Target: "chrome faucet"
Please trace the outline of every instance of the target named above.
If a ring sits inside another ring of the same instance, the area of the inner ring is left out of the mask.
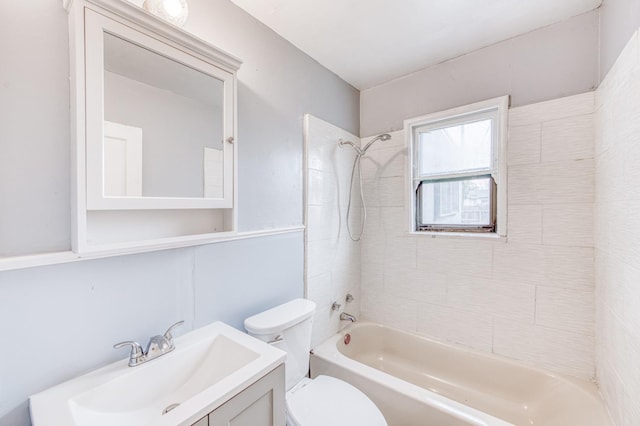
[[[175,349],[172,333],[173,330],[184,323],[184,321],[179,321],[169,327],[163,335],[158,335],[151,337],[145,351],[142,348],[136,341],[125,341],[115,344],[112,348],[117,349],[128,346],[131,346],[131,351],[128,366],[133,367],[139,365],[170,352]]]
[[[356,322],[356,317],[352,315],[345,312],[342,312],[340,315],[339,319],[342,321],[345,321]]]

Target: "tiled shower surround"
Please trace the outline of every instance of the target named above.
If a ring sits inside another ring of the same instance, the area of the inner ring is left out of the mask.
[[[479,236],[452,237],[408,234],[407,154],[403,132],[394,132],[390,141],[376,143],[363,160],[364,188],[368,219],[361,249],[362,314],[364,318],[485,352],[497,354],[587,379],[594,377],[594,250],[593,246],[594,178],[594,120],[595,92],[583,94],[512,109],[509,113],[508,164],[508,238],[501,239]]]
[[[597,91],[596,102],[596,138],[595,147],[596,169],[595,227],[596,309],[596,364],[598,383],[616,426],[640,426],[640,364],[640,230],[640,36],[636,31]]]
[[[636,334],[640,326],[640,220],[637,212],[640,205],[640,35],[636,32],[597,91],[509,110],[508,167],[508,238],[499,239],[476,236],[450,237],[409,234],[406,185],[407,155],[403,131],[393,132],[391,141],[375,143],[362,162],[368,221],[362,243],[352,243],[345,234],[344,213],[352,157],[334,145],[344,132],[322,121],[310,118],[315,133],[309,159],[309,180],[307,274],[308,295],[320,304],[314,345],[338,329],[337,314],[330,312],[330,302],[347,291],[361,292],[361,317],[441,340],[516,359],[579,377],[596,379],[616,426],[640,425],[640,402],[633,396],[640,394],[640,340]],[[360,275],[347,262],[361,265]]]
[[[308,298],[317,303],[317,310],[314,318],[312,344],[316,345],[331,336],[347,323],[338,321],[340,312],[345,311],[358,317],[360,313],[360,244],[351,240],[347,232],[346,219],[350,180],[355,151],[350,145],[339,146],[337,142],[341,139],[360,145],[359,138],[341,129],[308,114],[305,118],[306,193],[305,208],[305,276]],[[352,230],[360,232],[360,202],[356,194],[357,186],[354,186],[354,202],[351,219]],[[345,297],[349,293],[355,297],[353,302],[346,304]],[[330,307],[334,301],[341,305],[340,310],[334,311]]]

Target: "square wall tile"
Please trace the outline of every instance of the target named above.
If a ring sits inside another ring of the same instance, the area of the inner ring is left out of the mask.
[[[628,262],[622,265],[622,279],[618,282],[614,282],[615,288],[615,293],[618,298],[618,305],[620,308],[617,313],[624,322],[626,329],[636,331],[640,330],[640,261],[636,258],[635,263],[631,264]]]
[[[384,267],[380,264],[363,261],[361,265],[361,289],[363,293],[368,292],[383,292],[384,272]]]
[[[516,284],[539,284],[543,282],[545,277],[544,270],[544,247],[539,245],[519,244],[510,242],[505,244],[498,244],[494,247],[493,266],[493,278],[502,282],[512,282]]]
[[[366,240],[366,239],[371,237],[378,238],[382,236],[382,207],[376,206],[367,206],[366,210],[366,220],[364,217],[364,213],[361,208],[360,214],[361,220],[365,220],[364,228],[364,232],[362,236],[362,240]],[[357,232],[361,229],[359,228],[352,228],[352,230]],[[345,228],[342,232],[348,232]]]
[[[520,321],[533,324],[535,308],[535,286],[510,282],[502,283],[476,277],[454,274],[450,274],[447,285],[447,305],[462,310],[488,313],[494,316],[509,318]]]
[[[360,271],[361,247],[358,242],[353,242],[349,237],[342,237],[337,243],[334,248],[332,264],[330,270],[334,272],[338,272],[350,275],[358,275],[359,277]]]
[[[508,138],[508,165],[528,164],[539,163],[541,159],[541,137],[542,125],[538,123],[522,126],[510,126]]]
[[[619,149],[624,159],[624,170],[623,174],[624,178],[624,183],[619,189],[624,192],[624,193],[628,199],[636,200],[640,200],[640,189],[637,184],[640,179],[640,144],[638,141],[637,135],[640,130],[640,124],[632,130],[635,132],[634,136],[630,140],[626,149]],[[631,119],[631,122],[640,123],[640,98],[637,102],[637,115]],[[638,92],[640,92],[640,82],[638,85]]]
[[[638,401],[636,389],[631,389],[625,388],[622,410],[623,414],[622,425],[627,426],[634,426],[640,424],[640,405]]]
[[[362,264],[374,264],[381,268],[385,265],[386,238],[380,233],[371,233],[365,233],[360,242],[361,246],[361,260]]]
[[[508,319],[494,318],[494,353],[528,362],[553,371],[558,371],[588,380],[592,378],[595,372],[594,361],[594,350],[595,344],[593,336],[561,330],[553,329],[522,323]]]
[[[594,284],[594,249],[585,247],[575,247],[545,246],[543,249],[543,263],[542,268],[544,275],[541,285],[573,289],[593,292]]]
[[[384,177],[377,180],[373,186],[378,195],[379,206],[391,207],[396,206],[400,207],[404,206],[404,202],[406,190],[405,185],[405,181],[403,177]],[[365,200],[367,200],[366,193],[365,194]]]
[[[608,410],[615,425],[623,425],[622,420],[622,416],[623,404],[617,403],[610,403],[613,401],[623,401],[624,395],[624,390],[623,385],[610,362],[605,360],[598,362],[598,368],[597,372],[598,382],[598,387],[605,402],[608,402]]]
[[[510,166],[508,170],[508,204],[539,204],[568,203],[592,203],[594,199],[594,162],[591,158],[586,160],[564,161],[527,165]]]
[[[329,172],[310,169],[308,170],[307,183],[307,205],[317,205],[321,206],[326,205],[338,205],[338,183],[334,174]]]
[[[407,236],[403,236],[401,237],[390,237],[385,239],[384,254],[384,264],[385,268],[397,268],[416,269],[417,242],[415,237]]]
[[[336,333],[340,325],[339,314],[337,311],[332,311],[331,306],[318,306],[318,307],[314,315],[312,331],[312,337],[311,341],[312,347],[315,347]]]
[[[306,226],[306,236],[308,241],[328,240],[334,240],[338,238],[340,229],[340,220],[339,211],[334,204],[324,204],[322,205],[309,205],[307,209]]]
[[[380,183],[378,179],[363,179],[362,186],[363,195],[364,199],[367,209],[381,206],[380,199]],[[354,189],[356,195],[355,199],[360,198],[357,194],[357,189]],[[355,184],[353,188],[356,188]]]
[[[340,240],[335,241],[329,240],[320,240],[316,241],[308,241],[306,244],[306,277],[313,277],[332,271],[336,265],[336,261],[338,258],[338,252],[340,244]]]
[[[508,206],[507,231],[508,241],[518,243],[540,244],[542,241],[542,205],[538,204],[525,204],[519,205],[518,204]]]
[[[589,92],[580,94],[527,105],[510,109],[509,114],[509,126],[520,126],[555,120],[563,118],[588,114],[593,113],[595,108],[595,92]]]
[[[407,210],[405,207],[381,207],[379,211],[381,224],[381,232],[387,237],[397,237],[408,236],[409,222]]]
[[[594,335],[594,329],[595,302],[593,292],[568,289],[538,286],[536,294],[536,324],[541,326],[569,331],[586,335]]]
[[[445,274],[434,272],[427,273],[413,269],[401,268],[386,268],[384,275],[384,289],[386,293],[422,302],[441,304],[445,304],[447,291],[447,277]]]
[[[594,209],[593,203],[577,203],[575,204],[561,204],[545,205],[543,209],[543,244],[555,245],[589,247],[593,247]]]
[[[360,270],[358,269],[357,273],[354,273],[346,271],[335,271],[331,273],[331,301],[337,301],[341,304],[347,294],[360,288]]]
[[[311,277],[307,277],[307,292],[306,297],[315,302],[319,306],[327,306],[331,304],[331,275],[328,271]]]
[[[403,147],[397,148],[387,148],[374,151],[367,151],[366,155],[361,160],[362,173],[363,179],[377,179],[383,177],[404,177],[406,172],[407,148]]]
[[[362,295],[362,303],[361,314],[364,320],[372,321],[411,332],[416,332],[416,321],[418,309],[418,302],[413,300],[395,296],[387,293],[383,292],[368,293]]]
[[[541,157],[543,162],[547,162],[567,160],[589,159],[594,157],[594,135],[595,131],[594,118],[594,114],[586,114],[588,115],[575,116],[543,123],[542,131],[542,153]]]
[[[438,340],[462,345],[486,352],[490,352],[492,345],[492,320],[490,314],[479,312],[470,312],[458,309],[440,305],[423,303],[418,305],[417,322],[417,332]]]
[[[429,272],[433,271],[447,274],[453,271],[470,276],[483,277],[491,277],[493,256],[494,242],[480,239],[464,238],[448,239],[442,238],[416,237],[418,243],[417,266],[418,271]]]

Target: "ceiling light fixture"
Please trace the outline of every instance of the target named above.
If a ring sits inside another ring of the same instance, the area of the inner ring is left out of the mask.
[[[177,26],[182,27],[186,22],[188,15],[188,6],[186,0],[145,0],[142,7],[149,12]]]

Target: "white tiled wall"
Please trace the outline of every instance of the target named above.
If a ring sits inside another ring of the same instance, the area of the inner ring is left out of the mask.
[[[317,311],[314,319],[312,345],[316,345],[337,332],[339,328],[347,324],[339,322],[339,313],[345,311],[355,316],[360,316],[360,244],[352,241],[347,234],[346,217],[350,178],[355,152],[351,146],[338,146],[339,139],[349,140],[359,145],[360,139],[346,131],[310,115],[305,116],[306,180],[305,223],[306,227],[305,262],[306,296],[317,303]],[[355,196],[351,224],[354,231],[359,232],[361,221],[361,204]],[[343,306],[339,311],[331,311],[331,305],[335,300]],[[354,302],[347,304],[345,298],[348,292],[356,298]],[[354,185],[354,195],[358,188]]]
[[[640,37],[636,31],[597,91],[595,160],[596,168],[595,230],[596,262],[596,361],[597,376],[604,398],[617,426],[640,426],[640,199]]]
[[[593,236],[594,168],[594,120],[595,94],[592,92],[513,109],[509,113],[508,169],[508,237],[506,241],[479,237],[437,238],[408,235],[405,181],[407,155],[403,132],[394,132],[390,141],[377,143],[363,161],[365,199],[368,207],[368,220],[362,247],[362,315],[366,318],[484,351],[518,359],[557,371],[585,378],[594,377],[594,259]]]

